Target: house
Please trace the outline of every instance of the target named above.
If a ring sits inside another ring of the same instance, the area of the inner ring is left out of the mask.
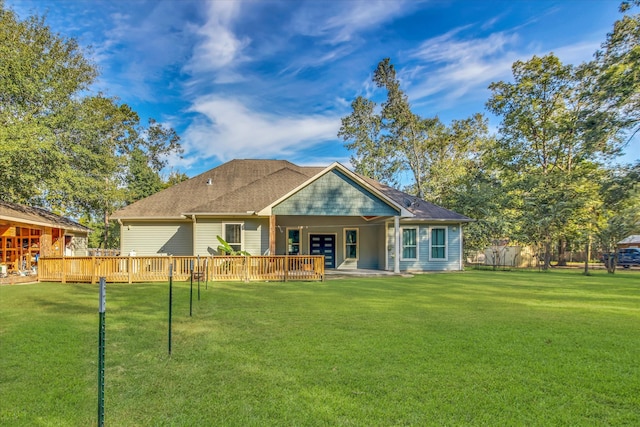
[[[28,271],[35,267],[40,256],[84,256],[87,252],[88,236],[90,229],[76,222],[43,209],[4,201],[0,201],[0,270],[3,274],[21,271]]]
[[[284,160],[233,160],[130,205],[114,213],[110,219],[119,221],[121,232],[121,253],[135,252],[139,256],[162,255],[203,256],[216,255],[219,235],[237,250],[244,250],[253,255],[324,255],[326,269],[374,269],[396,271],[413,271],[462,270],[463,226],[472,219],[412,196],[355,173],[337,162],[325,167],[301,167]]]
[[[628,248],[640,248],[640,235],[631,235],[618,242],[617,245],[619,249]]]

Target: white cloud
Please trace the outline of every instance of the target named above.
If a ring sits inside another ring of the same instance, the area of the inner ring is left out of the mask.
[[[420,61],[418,66],[404,71],[402,77],[410,83],[408,92],[411,99],[420,100],[428,97],[439,96],[439,105],[444,108],[451,107],[459,98],[473,96],[482,99],[488,96],[488,86],[491,82],[512,79],[511,66],[517,60],[527,61],[534,55],[545,55],[552,51],[566,64],[576,64],[590,59],[597,46],[595,42],[583,42],[562,46],[546,51],[539,45],[520,46],[521,38],[515,31],[492,33],[482,38],[462,38],[461,34],[470,27],[466,26],[454,29],[442,35],[426,40],[415,50],[410,53],[410,57]]]
[[[592,60],[595,52],[600,46],[600,41],[587,41],[559,47],[553,50],[554,54],[561,60],[563,64],[571,64],[575,65]]]
[[[412,53],[412,56],[428,62],[449,62],[464,63],[468,61],[475,61],[481,58],[486,58],[504,52],[506,46],[514,43],[519,38],[514,34],[509,34],[502,32],[493,33],[485,38],[462,40],[454,38],[467,27],[460,27],[439,36],[424,41],[418,49]]]
[[[236,61],[242,58],[241,54],[243,49],[250,43],[250,39],[246,38],[239,39],[234,33],[232,27],[239,14],[241,3],[234,1],[215,1],[208,3],[207,20],[201,27],[191,27],[191,29],[200,39],[194,48],[190,61],[185,65],[184,70],[191,73],[196,73],[212,71],[217,71],[230,66]]]
[[[424,41],[419,48],[409,54],[419,60],[421,65],[408,73],[408,80],[420,82],[410,88],[408,92],[412,99],[419,99],[438,94],[444,94],[444,104],[449,103],[475,89],[485,89],[489,82],[509,77],[511,65],[519,56],[510,48],[518,42],[518,35],[501,32],[491,34],[484,38],[468,39],[464,40],[457,37],[466,27],[459,27],[442,35]]]
[[[215,158],[222,161],[238,158],[290,157],[324,141],[335,140],[340,123],[339,117],[326,115],[291,116],[283,116],[272,113],[258,112],[252,110],[237,100],[226,99],[212,95],[197,99],[190,110],[200,115],[191,122],[183,134],[183,147],[194,158],[186,159],[186,163],[201,160]]]
[[[375,1],[365,1],[360,0],[354,1],[332,2],[329,8],[325,2],[309,3],[295,13],[293,24],[294,31],[304,35],[323,38],[327,43],[336,44],[351,41],[357,33],[378,26],[383,23],[391,21],[398,17],[411,13],[414,7],[419,5],[419,1],[406,1],[402,0],[390,1],[379,0]]]

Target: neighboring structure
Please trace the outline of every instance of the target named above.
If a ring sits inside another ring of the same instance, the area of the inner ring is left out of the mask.
[[[85,256],[90,229],[78,223],[43,209],[4,201],[0,201],[0,273],[5,274],[15,272],[31,271],[35,266],[39,257],[60,256]]]
[[[626,248],[640,248],[640,235],[631,235],[626,238],[618,242],[617,245],[619,249]]]
[[[337,162],[327,167],[301,167],[283,160],[234,160],[132,204],[114,213],[111,218],[121,224],[121,254],[135,251],[138,256],[161,255],[205,256],[217,254],[218,234],[236,249],[247,251],[252,255],[317,254],[325,255],[325,267],[331,269],[372,269],[402,271],[462,270],[463,241],[462,226],[471,219],[354,173]]]
[[[488,247],[484,252],[484,264],[489,266],[502,267],[527,268],[534,267],[537,265],[537,261],[534,250],[528,246],[511,246],[506,243]]]

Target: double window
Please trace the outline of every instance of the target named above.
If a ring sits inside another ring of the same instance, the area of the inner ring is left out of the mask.
[[[358,239],[358,229],[344,229],[345,254],[345,259],[358,259],[359,252]]]
[[[429,260],[437,260],[435,261],[447,260],[447,227],[433,227],[429,229]],[[419,227],[403,227],[401,230],[401,260],[417,260],[419,257]]]
[[[444,227],[434,227],[430,229],[430,260],[447,260],[447,229]]]

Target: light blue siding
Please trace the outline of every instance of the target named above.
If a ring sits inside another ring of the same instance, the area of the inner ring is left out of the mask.
[[[414,260],[400,260],[400,271],[445,271],[460,270],[460,262],[461,258],[460,247],[461,229],[459,225],[421,224],[405,224],[401,223],[400,227],[418,227],[418,259]],[[446,246],[447,258],[443,260],[430,260],[430,231],[432,227],[446,227],[447,247]],[[387,229],[387,236],[389,243],[389,251],[388,255],[389,263],[389,269],[393,269],[394,257],[394,246],[395,240],[393,223],[390,223]]]
[[[383,216],[396,215],[398,210],[389,205],[338,170],[333,170],[286,199],[273,208],[273,213],[277,215],[308,215],[331,216]]]

